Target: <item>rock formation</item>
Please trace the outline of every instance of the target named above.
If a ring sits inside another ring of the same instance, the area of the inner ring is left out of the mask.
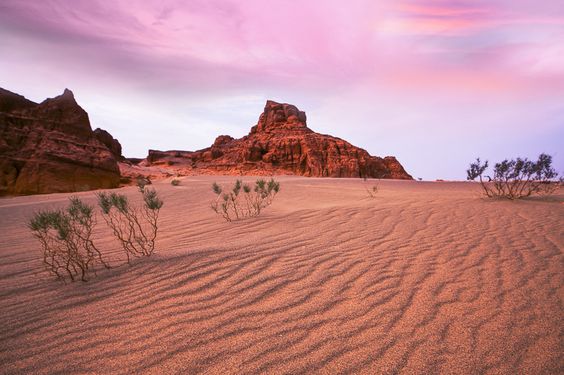
[[[119,186],[120,176],[117,160],[121,157],[121,145],[106,132],[100,129],[92,131],[87,113],[76,103],[73,93],[66,89],[62,95],[37,104],[7,90],[0,89],[0,195],[27,194],[79,191],[100,188],[111,188]]]
[[[110,133],[97,127],[94,131],[94,136],[108,148],[116,160],[121,161],[125,159],[122,155],[122,147],[119,141],[113,137]]]
[[[226,135],[218,136],[212,146],[195,152],[185,151],[161,151],[151,150],[144,164],[165,167],[175,170],[180,174],[198,173],[251,174],[288,174],[323,177],[356,177],[379,178],[412,179],[397,160],[390,156],[383,158],[372,156],[366,151],[338,138],[313,132],[306,124],[306,114],[292,105],[267,101],[265,108],[256,125],[252,127],[249,135],[238,140]]]

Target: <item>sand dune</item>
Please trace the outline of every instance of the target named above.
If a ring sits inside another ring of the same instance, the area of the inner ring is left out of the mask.
[[[0,317],[0,373],[167,373],[252,374],[256,373],[479,374],[555,374],[564,372],[564,274],[563,197],[513,202],[482,200],[475,185],[464,183],[426,183],[406,181],[382,181],[376,199],[367,198],[362,180],[281,177],[282,192],[262,216],[228,224],[209,209],[211,181],[232,181],[233,177],[189,177],[176,188],[165,182],[155,184],[165,201],[155,257],[137,260],[132,265],[101,271],[89,283],[60,284],[42,271],[38,245],[25,226],[26,220],[38,209],[65,205],[69,193],[0,199]],[[114,266],[124,262],[124,258],[100,219],[96,236]],[[94,203],[94,192],[77,194]],[[137,193],[133,187],[120,190],[134,197]]]

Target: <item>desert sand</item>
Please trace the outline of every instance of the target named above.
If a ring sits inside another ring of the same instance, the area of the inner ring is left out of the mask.
[[[156,253],[152,258],[138,259],[130,267],[100,218],[95,237],[115,269],[98,271],[92,281],[63,284],[42,271],[39,244],[26,227],[27,220],[39,209],[65,206],[70,193],[0,199],[0,372],[10,374],[84,373],[280,374],[320,373],[413,374],[555,374],[564,372],[564,235],[564,196],[516,201],[481,199],[477,184],[403,181],[379,181],[379,191],[375,199],[367,197],[363,180],[281,177],[281,192],[260,217],[226,223],[209,208],[212,181],[228,183],[235,177],[185,177],[177,188],[164,181],[153,184],[164,200]],[[94,204],[94,192],[74,194]],[[136,198],[138,194],[133,186],[118,190]]]

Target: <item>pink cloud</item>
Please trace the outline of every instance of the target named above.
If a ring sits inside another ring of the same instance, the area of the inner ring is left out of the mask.
[[[242,82],[258,84],[266,79],[279,84],[298,79],[313,85],[333,84],[364,79],[408,60],[412,69],[417,70],[419,66],[433,64],[439,68],[454,61],[463,70],[475,67],[477,55],[489,54],[496,49],[507,51],[506,46],[521,43],[527,28],[548,27],[546,34],[557,33],[549,27],[561,24],[559,15],[535,14],[529,16],[517,12],[499,2],[393,1],[374,3],[370,1],[352,1],[345,9],[336,1],[325,1],[322,7],[318,2],[272,1],[267,7],[262,1],[252,0],[241,3],[229,0],[191,1],[77,1],[54,0],[42,2],[5,0],[3,6],[3,21],[11,28],[58,45],[88,45],[96,54],[98,62],[127,76],[135,75],[158,80],[164,78],[182,85],[192,83],[238,85]],[[549,46],[552,51],[546,58],[560,59],[558,50]],[[482,46],[480,40],[487,38],[495,43]],[[75,59],[70,49],[68,59]],[[467,58],[473,66],[466,66]],[[542,44],[533,49],[543,49]]]
[[[418,35],[472,35],[486,30],[514,25],[533,26],[564,26],[564,18],[561,13],[539,12],[539,7],[534,8],[537,12],[523,9],[516,0],[512,6],[505,6],[503,1],[495,1],[485,2],[481,1],[467,2],[433,1],[405,1],[397,3],[391,3],[387,11],[390,16],[382,20],[381,31],[392,34],[417,36]]]
[[[477,7],[472,5],[454,5],[446,3],[445,4],[423,3],[401,3],[395,5],[395,9],[403,13],[415,16],[438,17],[470,17],[483,16],[489,14],[492,10],[490,7],[484,6]]]

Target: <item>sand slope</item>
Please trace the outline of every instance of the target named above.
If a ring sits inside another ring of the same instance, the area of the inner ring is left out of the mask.
[[[282,177],[282,192],[261,217],[227,224],[209,209],[211,181],[233,181],[227,177],[189,177],[177,188],[165,182],[155,185],[165,199],[157,256],[114,269],[101,271],[90,283],[61,284],[42,272],[38,245],[24,224],[37,209],[65,205],[68,194],[0,199],[0,360],[2,373],[239,373],[492,374],[555,374],[564,372],[564,273],[563,198],[517,202],[480,200],[475,184],[381,181],[377,199],[366,198],[363,181]],[[97,233],[113,264],[123,263],[123,257],[100,218]],[[93,192],[77,194],[93,203]],[[123,192],[135,196],[135,188],[123,188]]]

